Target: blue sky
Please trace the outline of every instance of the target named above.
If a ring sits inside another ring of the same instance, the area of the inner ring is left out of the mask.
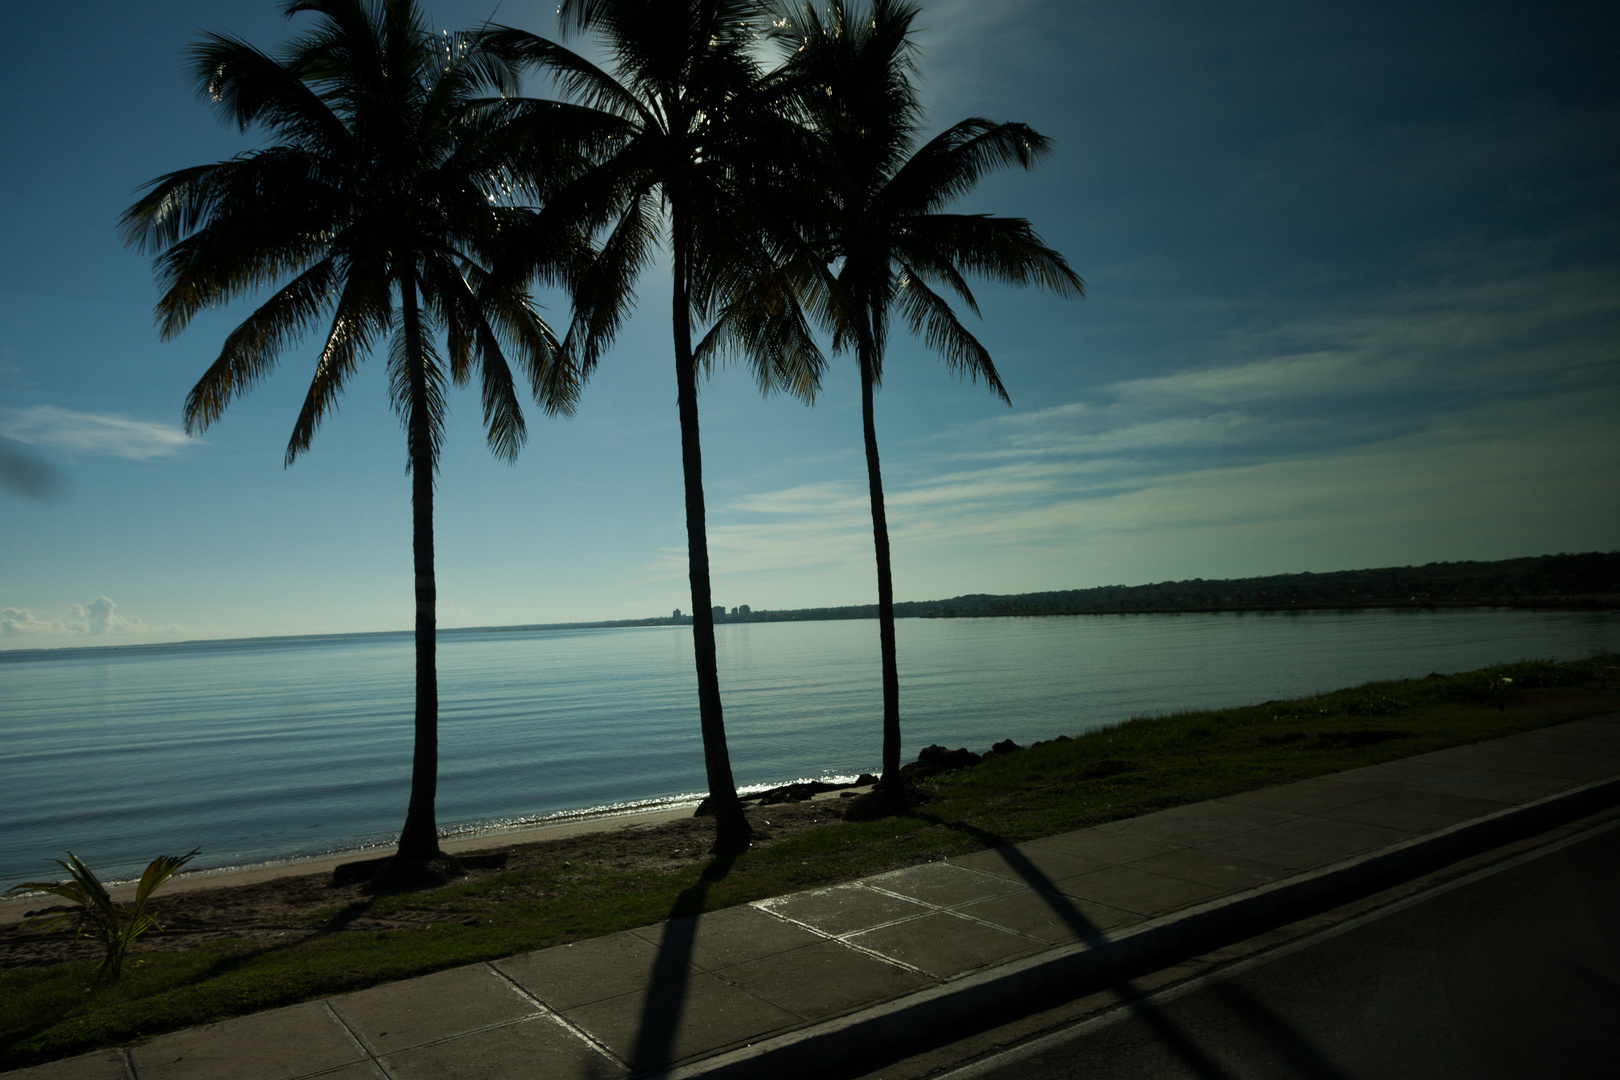
[[[981,334],[1014,398],[1010,409],[896,335],[877,407],[899,599],[1620,548],[1620,80],[1617,17],[1589,4],[1198,4],[924,0],[919,35],[932,131],[969,114],[1026,121],[1056,140],[1056,153],[1038,172],[994,176],[961,209],[1027,216],[1088,282],[1085,302],[984,287]],[[272,2],[26,5],[8,14],[14,47],[0,79],[0,477],[0,648],[408,628],[412,609],[405,443],[374,359],[294,468],[280,463],[317,346],[289,350],[279,371],[199,439],[179,432],[180,403],[246,307],[206,315],[172,343],[156,339],[150,261],[119,247],[114,221],[145,180],[255,145],[217,120],[185,83],[178,54],[204,28],[271,46],[291,31]],[[689,607],[665,274],[657,268],[640,282],[640,310],[567,421],[530,414],[531,438],[516,466],[496,463],[481,444],[476,397],[455,396],[437,506],[441,626],[637,617]],[[772,608],[870,602],[875,596],[854,366],[836,357],[817,405],[760,397],[743,370],[722,370],[701,394],[715,600]],[[550,33],[552,4],[504,0],[499,20]],[[467,26],[491,14],[490,3],[432,3],[439,27]]]

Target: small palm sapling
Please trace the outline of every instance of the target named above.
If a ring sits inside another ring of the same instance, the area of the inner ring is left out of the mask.
[[[95,971],[97,979],[111,986],[121,978],[126,957],[134,943],[149,929],[163,929],[146,909],[152,893],[199,853],[199,848],[181,856],[165,855],[153,860],[146,868],[137,886],[133,904],[127,905],[113,900],[109,892],[92,870],[70,851],[67,860],[55,860],[69,875],[69,880],[58,882],[25,882],[11,888],[7,894],[40,891],[66,899],[74,906],[67,911],[53,910],[40,913],[35,919],[47,921],[49,930],[72,921],[76,938],[89,934],[102,947],[105,955]]]

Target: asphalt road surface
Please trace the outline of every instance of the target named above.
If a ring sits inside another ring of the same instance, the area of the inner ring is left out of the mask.
[[[1015,1053],[954,1074],[965,1080],[1131,1080],[1197,1078],[1204,1080],[1394,1078],[1513,1078],[1517,1080],[1620,1077],[1620,828],[1609,828],[1554,851],[1446,890],[1424,895],[1417,902],[1319,938],[1295,951],[1122,1010],[1111,1018],[1083,1023],[1033,1055]]]

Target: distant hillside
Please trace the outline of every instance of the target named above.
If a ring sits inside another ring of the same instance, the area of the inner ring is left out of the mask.
[[[1602,608],[1620,607],[1620,552],[1530,557],[1490,562],[1444,562],[1425,565],[1221,580],[1198,579],[1133,586],[1115,586],[1010,595],[971,594],[944,600],[896,603],[896,617],[950,617],[1186,611],[1285,610],[1410,607],[1498,606]],[[876,604],[786,611],[756,611],[727,617],[725,621],[781,621],[877,617]]]
[[[1518,558],[1493,562],[1443,562],[1421,566],[1278,575],[1242,579],[1185,581],[1007,595],[971,594],[944,600],[895,603],[896,617],[963,617],[1288,610],[1500,606],[1606,610],[1620,608],[1620,552]],[[756,622],[876,619],[878,607],[870,605],[784,610],[746,610],[720,616],[717,622]],[[594,622],[460,628],[465,631],[604,628],[691,624],[691,615]]]

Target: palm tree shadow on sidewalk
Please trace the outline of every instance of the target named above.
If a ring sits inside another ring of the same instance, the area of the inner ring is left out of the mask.
[[[689,988],[689,976],[698,926],[708,892],[714,884],[727,877],[739,853],[722,849],[703,869],[697,881],[679,894],[672,905],[666,920],[634,1047],[628,1063],[633,1074],[640,1075],[663,1071],[675,1055],[675,1041]]]
[[[1235,1080],[1235,1076],[1222,1065],[1126,975],[1095,989],[1112,989],[1136,1018],[1195,1075],[1206,1080]],[[951,822],[931,814],[916,813],[922,819],[971,836],[991,847],[1081,940],[1092,941],[1105,937],[1104,931],[1091,920],[1026,855],[1005,838],[963,822]],[[1349,1075],[1332,1062],[1305,1034],[1251,996],[1244,993],[1239,1018],[1277,1052],[1282,1061],[1298,1069],[1301,1076],[1329,1080],[1350,1080]]]

